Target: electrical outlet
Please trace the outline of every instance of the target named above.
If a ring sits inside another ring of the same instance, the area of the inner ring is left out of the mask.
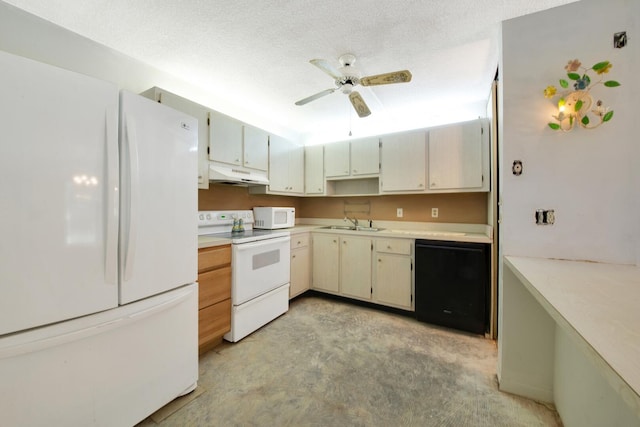
[[[403,217],[403,208],[397,208],[397,217],[399,218]]]
[[[555,211],[551,209],[547,210],[542,209],[538,209],[535,213],[535,220],[537,225],[553,225],[555,222]]]
[[[438,208],[432,208],[431,213],[432,218],[438,218],[439,213]]]

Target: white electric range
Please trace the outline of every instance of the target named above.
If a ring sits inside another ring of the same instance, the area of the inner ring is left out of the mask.
[[[208,235],[230,239],[232,244],[232,296],[231,331],[223,336],[228,341],[237,342],[262,326],[288,311],[290,272],[290,233],[286,230],[261,230],[253,229],[254,220],[252,211],[248,210],[228,211],[199,211],[198,216],[198,235]],[[234,220],[242,220],[244,231],[233,233]]]

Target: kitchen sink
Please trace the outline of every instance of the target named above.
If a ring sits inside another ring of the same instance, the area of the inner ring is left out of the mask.
[[[334,225],[332,226],[326,226],[321,228],[325,229],[344,230],[350,230],[355,231],[357,227],[353,226],[340,226]]]
[[[364,231],[375,232],[383,230],[383,228],[370,227],[358,226],[356,228],[357,231]]]
[[[320,227],[323,229],[341,230],[356,231],[364,231],[375,232],[383,230],[382,228],[369,227],[361,226],[348,226],[332,225],[334,226],[330,226]]]

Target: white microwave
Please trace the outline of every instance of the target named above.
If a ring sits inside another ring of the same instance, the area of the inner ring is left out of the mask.
[[[295,223],[295,208],[289,207],[253,207],[254,219],[254,223],[253,228],[262,229],[277,229],[294,227]]]

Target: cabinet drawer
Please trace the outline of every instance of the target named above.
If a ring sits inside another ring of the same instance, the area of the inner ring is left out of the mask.
[[[220,266],[229,265],[231,262],[231,249],[230,245],[221,246],[199,249],[198,258],[198,272],[209,270]]]
[[[199,309],[206,307],[223,300],[231,297],[231,267],[224,267],[222,268],[198,274],[199,290]]]
[[[211,341],[219,338],[227,332],[229,332],[231,327],[231,300],[227,299],[203,309],[199,311],[199,320],[198,341],[200,347],[207,344]]]
[[[412,251],[413,241],[405,239],[376,239],[376,251],[378,252],[391,253],[405,255],[411,255]]]
[[[291,235],[290,248],[294,249],[302,247],[307,247],[309,244],[310,238],[310,234],[308,233],[303,233],[299,234]]]

